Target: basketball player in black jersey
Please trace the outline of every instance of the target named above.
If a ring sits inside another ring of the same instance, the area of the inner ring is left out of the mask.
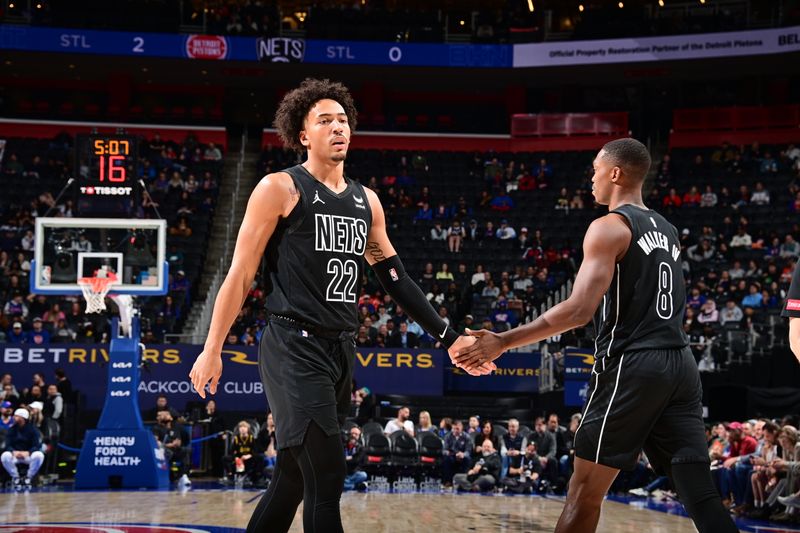
[[[499,335],[482,329],[474,333],[479,341],[455,354],[454,363],[470,371],[499,357],[505,350],[537,342],[585,324],[594,316],[596,329],[595,362],[590,381],[590,395],[575,437],[576,459],[564,509],[556,527],[557,533],[590,532],[596,529],[602,501],[620,469],[632,469],[642,448],[652,464],[669,475],[688,513],[701,533],[724,533],[738,531],[723,506],[711,479],[702,413],[702,394],[699,372],[682,327],[686,299],[680,259],[680,244],[677,229],[659,214],[643,205],[642,184],[652,162],[645,146],[633,139],[620,139],[607,143],[594,160],[593,195],[598,203],[609,206],[609,214],[592,222],[585,236],[583,260],[570,297],[530,323]]]
[[[782,316],[789,319],[789,340],[790,348],[796,357],[800,362],[800,263],[796,263],[792,279],[782,314]]]
[[[307,153],[307,162],[264,177],[252,193],[238,236],[231,267],[217,295],[208,338],[189,375],[195,388],[204,399],[206,384],[214,395],[222,372],[221,351],[224,340],[245,299],[264,252],[269,275],[266,305],[270,316],[259,345],[259,369],[275,421],[278,454],[271,484],[253,513],[247,529],[248,533],[287,532],[300,502],[304,502],[303,521],[305,533],[342,532],[339,504],[346,470],[340,427],[349,411],[357,324],[357,301],[364,257],[371,265],[386,291],[417,323],[451,350],[472,345],[474,337],[460,336],[442,320],[416,284],[407,275],[386,233],[384,212],[376,194],[344,176],[344,162],[357,115],[351,95],[342,84],[310,79],[284,97],[276,114],[276,127],[286,146]],[[493,362],[470,371],[476,375],[490,373]]]

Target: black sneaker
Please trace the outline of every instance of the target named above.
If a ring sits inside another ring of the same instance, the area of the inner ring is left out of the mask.
[[[25,477],[22,482],[23,488],[24,490],[29,491],[32,487],[32,482],[30,478],[29,477]]]
[[[12,489],[16,491],[20,491],[22,488],[22,480],[18,477],[12,479]]]

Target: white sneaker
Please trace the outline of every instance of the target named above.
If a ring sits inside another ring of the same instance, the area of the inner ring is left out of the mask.
[[[789,507],[795,507],[800,506],[800,495],[796,494],[792,494],[788,496],[779,496],[778,501],[782,504]]]
[[[646,490],[645,489],[640,487],[641,488],[635,488],[628,491],[629,494],[634,496],[646,498],[650,496],[650,493]]]
[[[188,475],[185,474],[180,477],[178,481],[178,485],[183,486],[190,486],[191,482],[188,476]]]

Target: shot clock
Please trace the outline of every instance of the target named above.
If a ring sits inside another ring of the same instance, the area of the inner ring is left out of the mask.
[[[122,135],[90,134],[92,135],[77,135],[75,147],[75,175],[78,179],[78,205],[81,212],[99,213],[127,211],[134,199],[138,174],[138,140],[135,136]]]

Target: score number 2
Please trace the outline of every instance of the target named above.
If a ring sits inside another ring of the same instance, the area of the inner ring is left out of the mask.
[[[132,50],[132,52],[137,53],[144,53],[144,38],[143,38],[139,36],[134,36],[133,39],[134,44]]]

